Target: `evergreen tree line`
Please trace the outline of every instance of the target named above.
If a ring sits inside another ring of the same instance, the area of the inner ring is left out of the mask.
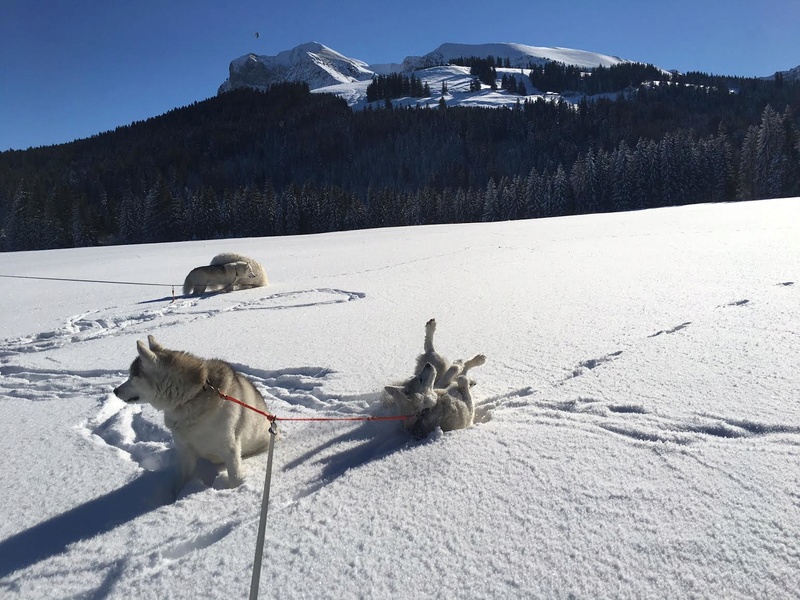
[[[470,74],[480,82],[497,90],[497,72],[496,67],[503,66],[501,59],[496,59],[490,55],[486,58],[472,57],[459,57],[448,62],[454,65],[468,67],[470,68]]]
[[[561,93],[567,91],[591,95],[616,92],[630,88],[639,87],[643,82],[664,81],[673,81],[673,76],[650,64],[636,63],[621,63],[607,67],[599,66],[588,70],[572,65],[555,62],[548,62],[542,65],[532,67],[529,73],[529,77],[534,87],[541,91]]]
[[[526,95],[527,91],[523,83],[517,81],[516,76],[512,74],[510,75],[505,73],[502,75],[500,88],[512,94]]]
[[[431,97],[431,91],[428,83],[422,81],[413,74],[410,77],[406,75],[398,73],[394,73],[387,75],[377,75],[367,87],[366,93],[368,102],[405,97]]]
[[[62,145],[0,154],[0,245],[6,250],[317,232],[397,225],[525,218],[633,209],[699,202],[800,195],[799,84],[747,81],[735,95],[716,88],[676,84],[642,89],[629,99],[582,102],[578,106],[541,100],[521,102],[515,109],[395,109],[353,113],[339,97],[312,93],[302,84],[281,84],[264,93],[242,89],[84,140]]]

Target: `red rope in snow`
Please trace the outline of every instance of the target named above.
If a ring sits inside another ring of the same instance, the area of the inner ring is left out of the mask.
[[[348,417],[279,417],[273,414],[266,412],[247,404],[236,398],[226,394],[219,389],[207,382],[206,385],[217,393],[222,399],[235,403],[263,416],[271,422],[282,421],[309,421],[313,422],[332,421],[382,421],[405,420],[409,416],[370,416]]]

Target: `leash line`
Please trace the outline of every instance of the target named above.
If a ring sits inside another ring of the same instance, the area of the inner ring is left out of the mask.
[[[36,280],[62,281],[69,282],[98,283],[124,285],[151,286],[164,287],[174,287],[181,284],[168,284],[141,282],[118,281],[108,280],[96,280],[88,279],[66,278],[35,276],[9,275],[0,274],[0,277],[21,279]]]
[[[261,576],[263,554],[271,481],[275,435],[277,434],[276,423],[272,422],[269,429],[270,439],[268,453],[268,457],[259,523],[253,567],[249,599],[252,600],[258,600],[260,580]]]
[[[268,419],[272,423],[279,421],[298,421],[313,422],[336,421],[389,421],[404,420],[408,418],[407,416],[370,416],[344,417],[282,417],[266,412],[247,404],[236,398],[226,394],[207,381],[206,386],[214,391],[223,399],[235,403],[261,415]]]

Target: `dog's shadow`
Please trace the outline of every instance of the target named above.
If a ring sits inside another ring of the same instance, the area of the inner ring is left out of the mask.
[[[367,421],[347,432],[333,438],[287,463],[282,469],[287,471],[311,460],[323,467],[320,474],[321,485],[330,483],[349,470],[383,458],[406,446],[415,442],[400,426],[397,421]],[[345,450],[329,454],[327,451],[341,444],[355,442],[356,445]]]
[[[103,496],[96,498],[16,534],[0,542],[0,579],[18,570],[26,568],[64,552],[69,545],[107,532],[161,506],[171,503],[176,499],[173,488],[174,473],[168,470],[156,471],[146,471],[125,485]]]

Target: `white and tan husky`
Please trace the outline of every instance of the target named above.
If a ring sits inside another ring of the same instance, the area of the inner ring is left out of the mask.
[[[268,280],[262,265],[256,260],[234,253],[223,253],[214,257],[209,265],[192,269],[186,277],[183,286],[183,295],[195,295],[213,291],[226,292],[268,285]]]
[[[467,361],[458,360],[451,362],[434,349],[433,338],[436,328],[435,318],[426,323],[425,329],[424,352],[417,357],[416,374],[401,384],[385,386],[385,403],[394,406],[398,415],[405,415],[409,417],[404,423],[405,427],[417,437],[423,437],[439,426],[445,431],[469,427],[473,423],[475,410],[470,388],[471,382],[467,376],[470,369],[484,364],[487,358],[480,353]]]
[[[267,408],[263,397],[251,382],[225,362],[217,359],[205,360],[186,352],[166,349],[157,342],[153,336],[148,336],[148,344],[137,341],[138,357],[131,363],[128,380],[114,390],[116,396],[128,403],[148,403],[163,412],[165,424],[173,436],[179,460],[180,474],[177,482],[177,491],[192,477],[199,457],[226,466],[229,486],[239,485],[244,479],[242,458],[266,450],[269,443],[269,422],[266,417],[219,396],[218,390],[266,413]]]

